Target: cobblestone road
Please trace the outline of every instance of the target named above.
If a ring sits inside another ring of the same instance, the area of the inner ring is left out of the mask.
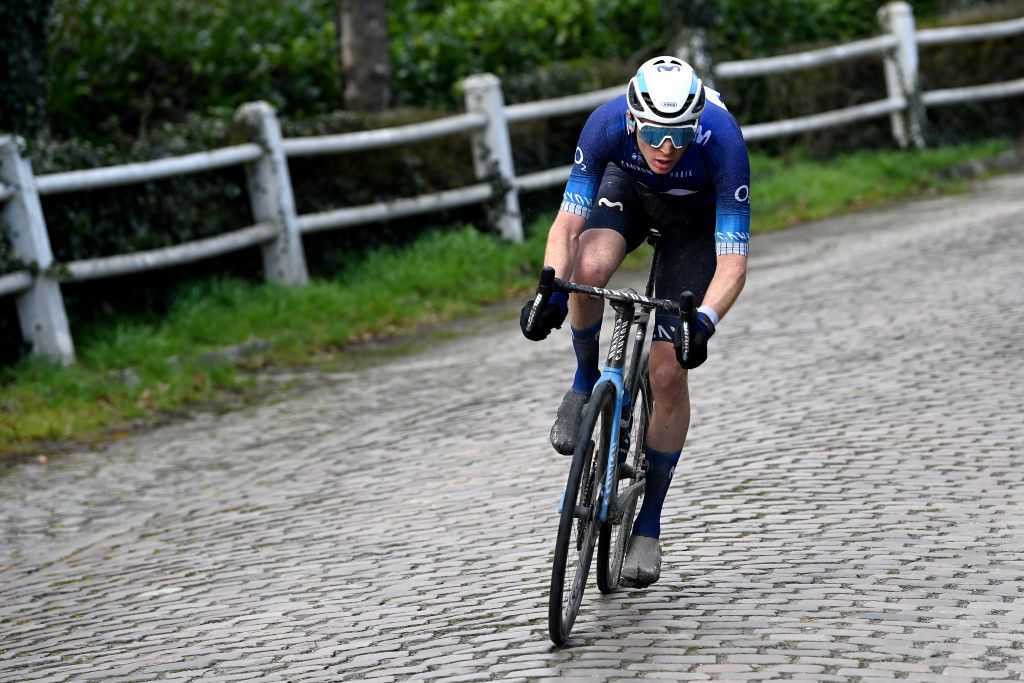
[[[712,342],[712,359],[694,375],[695,424],[666,505],[664,577],[648,590],[588,595],[569,646],[554,650],[546,637],[546,589],[558,498],[568,463],[545,445],[549,421],[572,368],[567,336],[536,345],[520,339],[509,307],[468,335],[382,367],[315,377],[270,404],[157,429],[107,446],[13,468],[0,478],[0,681],[223,681],[583,679],[886,681],[1020,681],[1024,672],[1024,227],[1024,175],[989,181],[966,196],[926,201],[755,238],[749,287]]]

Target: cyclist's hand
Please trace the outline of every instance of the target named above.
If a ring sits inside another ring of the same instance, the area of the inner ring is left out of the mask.
[[[528,301],[521,310],[520,323],[521,329],[525,337],[533,341],[539,341],[544,339],[550,334],[551,330],[560,328],[566,317],[568,311],[566,299],[564,295],[560,296],[552,296],[551,300],[540,309],[535,316],[532,329],[527,330],[527,324],[534,305],[534,300]]]
[[[693,369],[704,363],[707,358],[707,343],[715,331],[715,326],[709,317],[704,312],[698,311],[695,329],[691,331],[690,350],[687,361],[681,365],[687,369]],[[676,330],[677,345],[681,344],[682,326]]]

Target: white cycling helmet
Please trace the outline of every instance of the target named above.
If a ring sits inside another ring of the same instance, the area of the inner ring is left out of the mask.
[[[635,118],[670,126],[696,123],[705,107],[705,92],[702,82],[687,63],[673,56],[660,56],[649,60],[642,64],[627,86],[627,101],[629,110]]]

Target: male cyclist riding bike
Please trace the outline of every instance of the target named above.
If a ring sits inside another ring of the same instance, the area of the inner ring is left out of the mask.
[[[691,359],[685,369],[678,364],[672,342],[680,327],[679,318],[657,312],[650,356],[650,374],[655,406],[645,442],[647,477],[644,498],[622,570],[623,580],[642,587],[658,581],[661,566],[660,519],[663,503],[686,437],[690,416],[687,371],[700,365],[707,358],[707,344],[720,320],[735,302],[745,282],[750,212],[749,160],[740,128],[715,91],[705,87],[687,63],[665,55],[645,62],[628,84],[626,93],[595,109],[582,130],[561,207],[549,231],[544,263],[555,268],[558,278],[603,288],[628,252],[641,245],[652,227],[660,232],[662,253],[656,276],[656,297],[674,299],[687,289],[700,300],[697,329],[691,336]],[[573,344],[578,365],[571,389],[565,394],[550,434],[553,447],[561,454],[573,453],[585,403],[600,375],[597,349],[604,301],[556,292],[526,330],[533,300],[522,309],[521,326],[526,337],[539,342],[570,315]]]

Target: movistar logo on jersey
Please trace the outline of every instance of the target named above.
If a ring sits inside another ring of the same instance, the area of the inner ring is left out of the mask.
[[[620,212],[624,212],[623,202],[612,202],[603,197],[599,199],[598,204],[600,206],[606,206],[610,208],[617,208]]]

